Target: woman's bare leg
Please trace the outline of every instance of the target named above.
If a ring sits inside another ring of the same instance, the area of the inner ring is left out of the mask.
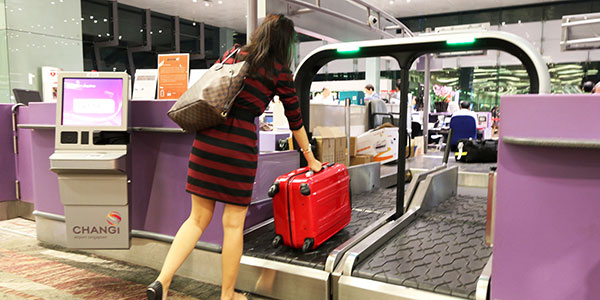
[[[178,268],[180,267],[192,251],[203,232],[211,221],[216,201],[192,195],[192,206],[190,214],[188,218],[179,229],[169,250],[160,273],[157,279],[163,286],[163,299],[166,299],[167,292],[173,277]]]
[[[243,232],[244,224],[248,207],[240,206],[229,204],[225,204],[222,222],[223,222],[224,238],[222,252],[222,289],[221,300],[238,299],[245,299],[246,297],[238,293],[234,293],[234,289],[239,269],[241,256],[243,249]]]

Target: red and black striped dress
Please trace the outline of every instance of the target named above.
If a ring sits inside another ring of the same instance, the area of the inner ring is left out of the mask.
[[[285,108],[285,114],[292,130],[300,129],[303,125],[299,104],[294,85],[291,71],[281,64],[275,63],[272,74],[268,75],[263,67],[248,75],[245,81],[245,86],[236,99],[225,124],[197,132],[194,141],[190,157],[186,190],[190,193],[209,199],[236,205],[248,206],[251,201],[252,192],[256,171],[258,155],[256,127],[254,122],[255,118],[263,113],[274,95],[278,95]],[[231,50],[227,51],[219,61],[239,46],[235,45]],[[234,57],[224,63],[235,63]],[[246,54],[242,51],[239,55]]]

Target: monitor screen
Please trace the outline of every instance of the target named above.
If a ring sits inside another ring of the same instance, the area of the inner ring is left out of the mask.
[[[123,79],[119,78],[64,78],[62,88],[62,125],[71,126],[122,126],[123,94]]]
[[[27,105],[31,102],[41,102],[42,100],[39,92],[38,91],[19,89],[14,88],[13,91],[15,98],[17,103],[21,103]]]

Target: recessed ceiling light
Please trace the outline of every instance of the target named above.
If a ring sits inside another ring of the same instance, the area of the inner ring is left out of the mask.
[[[204,4],[206,7],[210,6],[209,2],[205,1],[204,0]]]
[[[220,0],[218,2],[218,4],[222,4],[224,2]]]
[[[197,0],[191,0],[195,3],[197,3]]]
[[[390,5],[393,5],[395,3],[393,2],[395,1],[391,0],[389,2]]]

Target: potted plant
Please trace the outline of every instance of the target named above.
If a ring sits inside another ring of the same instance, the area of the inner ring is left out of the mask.
[[[452,99],[455,93],[450,86],[441,86],[436,83],[433,87],[434,92],[433,95],[434,105],[436,112],[447,112],[448,104]]]

